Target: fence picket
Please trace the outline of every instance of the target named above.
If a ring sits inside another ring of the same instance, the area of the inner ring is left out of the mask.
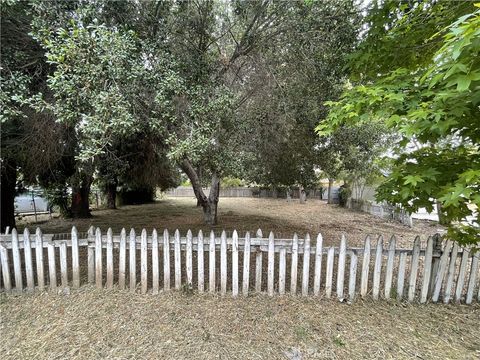
[[[403,298],[404,288],[405,273],[406,267],[407,255],[405,252],[401,252],[403,253],[400,253],[399,264],[398,272],[397,285],[397,300],[400,300],[399,301]]]
[[[342,234],[341,242],[340,246],[339,255],[337,275],[337,289],[336,287],[337,295],[338,299],[343,299],[344,295],[344,281],[345,273],[346,251],[346,239],[344,234]]]
[[[309,279],[310,259],[310,238],[309,234],[306,234],[304,241],[303,265],[302,280],[302,296],[308,296]]]
[[[355,297],[356,277],[357,268],[358,258],[356,254],[352,252],[351,257],[350,265],[349,282],[349,301],[353,301]]]
[[[285,294],[286,270],[286,251],[285,247],[281,246],[279,253],[279,292],[280,296]]]
[[[242,289],[243,295],[247,296],[248,294],[249,289],[250,271],[250,249],[251,243],[250,234],[248,231],[245,235],[244,247],[243,266],[243,274],[242,278],[243,284]]]
[[[427,247],[425,252],[424,271],[423,281],[422,286],[420,299],[420,303],[426,303],[427,299],[432,268],[432,263],[433,245],[434,239],[430,236],[427,242]]]
[[[14,227],[12,230],[12,255],[14,268],[15,282],[15,287],[17,291],[22,291],[23,287],[23,283],[21,269],[21,260],[19,248],[18,237],[17,231]]]
[[[386,299],[390,299],[392,282],[393,278],[393,273],[395,256],[396,244],[396,239],[394,235],[390,238],[389,246],[386,271],[384,294]]]
[[[291,264],[291,276],[290,291],[292,295],[296,294],[297,286],[297,282],[298,260],[298,237],[296,233],[295,233],[293,237],[292,245]]]
[[[106,253],[107,269],[106,288],[108,289],[112,289],[113,287],[113,283],[114,279],[113,270],[114,265],[113,264],[113,236],[112,229],[108,227],[107,234]]]
[[[417,236],[414,241],[410,270],[409,282],[408,293],[408,301],[412,302],[415,297],[416,286],[418,273],[419,260],[420,252],[420,238],[421,237]]]
[[[205,292],[204,291],[204,245],[203,234],[202,230],[199,230],[198,234],[197,249],[197,261],[198,291],[201,293]]]
[[[72,250],[72,284],[73,288],[78,289],[80,286],[80,274],[79,255],[78,236],[78,232],[75,226],[73,226],[71,231],[71,235],[72,243],[71,242]]]
[[[25,227],[23,236],[24,244],[24,250],[25,268],[27,283],[27,290],[31,292],[34,291],[34,277],[32,259],[30,235],[29,230]]]
[[[379,236],[377,243],[377,244],[374,269],[373,288],[373,297],[376,301],[379,297],[380,287],[381,269],[382,267],[383,249],[383,237]]]
[[[458,255],[458,244],[459,243],[455,242],[452,251],[450,261],[448,268],[447,277],[447,281],[445,287],[444,292],[443,303],[448,304],[451,298],[452,292],[453,283],[455,271],[457,257]]]
[[[163,260],[164,270],[164,290],[166,291],[170,290],[170,245],[169,234],[167,229],[164,229],[163,238],[163,254],[164,262]]]
[[[88,283],[93,284],[95,280],[95,248],[93,247],[87,246],[87,259],[88,265],[87,263],[88,271]],[[95,234],[95,230],[93,226],[92,226],[88,229],[87,242],[89,243],[94,241]]]
[[[10,292],[12,289],[10,273],[10,268],[8,254],[8,250],[1,243],[0,245],[0,256],[2,269],[3,281],[5,291]]]
[[[65,290],[68,286],[68,275],[67,268],[68,270],[67,263],[67,245],[66,241],[61,241],[59,247],[60,270],[61,274],[61,287]]]
[[[227,242],[226,235],[225,231],[222,231],[221,236],[220,262],[221,272],[221,295],[225,295],[227,290]]]
[[[37,282],[38,287],[39,291],[44,291],[45,285],[44,271],[43,254],[43,235],[40,229],[40,228],[37,227],[36,232],[36,240],[35,238],[36,246],[35,252],[36,260]]]
[[[148,262],[147,239],[147,234],[146,229],[143,229],[141,233],[141,251],[140,249],[141,265],[140,269],[141,277],[141,293],[144,294],[147,292],[148,278]]]
[[[332,291],[333,277],[334,258],[334,254],[335,250],[334,247],[330,247],[328,251],[327,258],[326,279],[326,296],[327,298],[331,298]]]
[[[119,288],[122,290],[126,289],[125,288],[125,283],[126,261],[126,232],[125,228],[122,228],[120,235],[119,250]]]
[[[239,278],[238,280],[239,275],[238,264],[238,234],[236,230],[235,229],[232,235],[232,294],[234,297],[238,296],[238,286]]]
[[[477,270],[478,272],[479,262],[479,258],[478,254],[474,254],[472,257],[470,273],[467,291],[465,303],[467,304],[471,304],[473,299],[474,289],[476,284]]]
[[[136,286],[136,235],[135,231],[132,227],[130,232],[129,247],[129,287],[131,292],[135,292]]]
[[[181,287],[181,251],[180,234],[178,229],[176,229],[174,236],[174,259],[175,281],[175,289],[180,291]]]
[[[52,241],[47,244],[48,252],[49,273],[50,287],[51,291],[56,291],[57,289],[56,273],[55,254],[55,245]]]
[[[191,287],[193,283],[193,251],[192,234],[191,230],[188,230],[187,234],[186,243],[186,268],[187,286]]]
[[[432,297],[432,302],[437,302],[440,294],[443,281],[449,258],[452,245],[452,241],[448,240],[446,244],[440,259],[440,261],[436,275],[434,285],[434,289]]]
[[[256,267],[255,272],[255,292],[260,293],[262,289],[262,285],[263,261],[263,256],[262,252],[259,247],[256,250],[255,257],[255,261]],[[262,240],[263,236],[261,229],[257,229],[256,236],[257,240]]]
[[[216,262],[215,249],[215,236],[213,230],[210,232],[209,247],[209,292],[214,293],[216,288],[216,265],[215,260]]]
[[[159,252],[158,235],[156,229],[153,229],[152,234],[152,293],[154,294],[158,294],[159,292]]]
[[[315,296],[318,296],[320,292],[321,278],[322,255],[322,251],[323,239],[321,234],[319,233],[317,237],[317,239],[315,251],[315,262],[314,277],[313,292]]]
[[[362,265],[361,284],[361,296],[364,297],[367,295],[368,289],[368,282],[370,263],[370,254],[371,250],[370,235],[365,238],[364,246],[363,259]]]
[[[267,288],[268,294],[269,296],[273,296],[274,292],[274,270],[275,266],[274,257],[275,253],[274,252],[274,237],[273,232],[270,232],[269,238],[268,249],[268,260],[267,281]]]
[[[95,277],[96,287],[98,288],[102,288],[103,286],[102,271],[102,239],[101,230],[97,227],[95,235]]]
[[[457,282],[455,294],[455,300],[456,302],[460,302],[462,297],[462,293],[463,291],[467,265],[469,256],[469,252],[468,250],[464,248],[462,254],[461,262],[458,276],[457,278]]]

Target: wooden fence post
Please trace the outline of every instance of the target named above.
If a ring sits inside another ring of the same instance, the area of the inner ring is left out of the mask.
[[[78,289],[80,286],[80,274],[79,255],[78,236],[78,232],[75,226],[73,226],[71,231],[72,245],[72,284],[73,288]]]
[[[88,271],[88,281],[89,285],[94,283],[95,273],[95,248],[90,246],[90,243],[94,241],[94,233],[95,231],[93,226],[92,226],[88,229],[87,242],[87,249],[88,257],[87,255]]]
[[[432,270],[432,262],[433,244],[434,240],[430,236],[427,242],[427,247],[425,253],[424,269],[424,273],[421,292],[420,303],[426,303],[429,290],[431,274]]]
[[[113,269],[114,266],[113,261],[113,233],[111,228],[108,228],[107,235],[106,253],[107,267],[107,272],[106,285],[107,289],[112,289],[113,287],[113,276],[114,278]]]
[[[274,237],[273,232],[270,232],[268,246],[268,263],[267,284],[267,288],[268,294],[269,296],[273,296],[274,292],[274,270],[275,266],[274,257]]]
[[[232,294],[234,297],[238,296],[238,291],[239,293],[238,286],[239,277],[238,260],[238,234],[236,230],[235,229],[232,235]]]
[[[148,265],[147,238],[147,233],[145,228],[144,228],[141,233],[141,266],[140,270],[141,276],[141,293],[146,295],[148,282]]]
[[[163,240],[163,252],[164,262],[163,260],[164,268],[164,290],[167,291],[170,289],[170,245],[169,234],[167,229],[164,229]]]
[[[221,285],[221,295],[225,295],[227,290],[227,243],[226,232],[222,230],[221,237],[220,259]]]
[[[36,246],[35,253],[36,259],[37,281],[39,291],[44,291],[45,283],[44,273],[43,252],[43,236],[41,230],[37,226],[36,233],[36,240],[35,238]]]
[[[153,229],[152,234],[152,293],[154,294],[158,294],[159,292],[159,252],[158,235],[156,229]]]
[[[120,234],[119,253],[119,288],[122,290],[126,289],[125,288],[125,283],[126,261],[126,231],[123,227]]]
[[[408,301],[413,302],[415,297],[417,278],[418,274],[418,270],[420,251],[420,238],[421,237],[417,236],[414,241],[414,245],[413,246],[411,263],[409,280],[408,295]]]
[[[303,263],[302,282],[302,296],[308,296],[309,280],[310,258],[310,238],[309,234],[306,234],[304,241]]]
[[[23,237],[24,241],[24,252],[25,264],[25,268],[27,283],[27,289],[30,293],[34,291],[34,277],[32,259],[30,235],[28,228],[25,228]]]
[[[437,257],[432,258],[431,269],[430,274],[430,281],[428,287],[428,296],[432,296],[434,291],[435,285],[435,281],[437,273],[439,269],[440,263],[440,257],[435,256]],[[433,238],[433,248],[432,252],[435,253],[441,253],[442,251],[442,247],[443,243],[442,238],[439,234],[435,234],[432,238]]]
[[[370,242],[370,238],[368,235],[365,239],[364,245],[363,260],[362,264],[361,285],[361,296],[364,297],[367,295],[368,289],[369,270],[370,266],[371,246]]]
[[[255,292],[260,293],[262,289],[262,283],[263,263],[262,265],[263,255],[259,245],[256,249],[255,256],[256,271],[255,274]],[[258,229],[256,233],[256,239],[260,239],[260,241],[263,237],[263,235],[261,229]]]
[[[314,279],[313,292],[316,297],[320,294],[321,276],[322,258],[322,253],[323,239],[321,234],[319,233],[317,237],[317,239],[315,251],[315,260]]]
[[[250,234],[248,231],[245,235],[244,247],[243,266],[243,274],[242,278],[243,282],[242,291],[244,296],[248,295],[249,288],[250,272],[250,253],[251,253],[250,249],[251,243]]]
[[[209,291],[210,293],[214,293],[216,288],[216,269],[215,242],[215,235],[213,231],[213,229],[210,233],[209,246]]]
[[[180,238],[180,234],[178,229],[176,229],[174,236],[174,259],[175,281],[175,289],[180,291],[181,287],[181,249]]]
[[[197,261],[198,291],[201,293],[205,292],[204,291],[204,245],[203,234],[202,230],[199,230],[198,234],[197,247]]]
[[[97,227],[95,235],[95,279],[96,287],[100,289],[103,287],[102,268],[102,236],[100,228]]]
[[[373,299],[377,300],[379,298],[380,288],[380,283],[381,273],[383,254],[383,237],[379,236],[377,243],[375,262],[374,268],[373,289]]]
[[[342,300],[344,296],[344,281],[345,273],[346,251],[346,239],[344,234],[342,234],[341,242],[339,252],[338,268],[337,275],[337,288],[336,290],[338,299]]]
[[[12,230],[12,242],[11,240],[12,248],[12,255],[14,268],[15,280],[15,290],[21,292],[23,288],[23,284],[21,268],[21,260],[19,248],[19,244],[17,231],[14,227]]]
[[[12,290],[10,272],[9,260],[8,256],[8,252],[7,248],[0,244],[0,256],[2,269],[3,281],[5,291],[9,292]]]
[[[290,291],[292,295],[296,295],[297,283],[298,259],[298,237],[296,233],[295,233],[293,237],[292,245],[291,262],[291,276]]]
[[[390,299],[391,293],[391,289],[393,277],[394,262],[395,258],[396,240],[395,236],[393,235],[390,240],[388,254],[386,271],[384,293],[386,299]]]
[[[135,292],[136,286],[136,236],[135,231],[132,227],[130,232],[129,251],[129,284],[130,290],[131,292]]]
[[[191,230],[189,229],[187,233],[186,242],[186,255],[185,253],[186,271],[187,285],[188,287],[192,287],[193,281],[193,239],[192,241],[193,236]]]

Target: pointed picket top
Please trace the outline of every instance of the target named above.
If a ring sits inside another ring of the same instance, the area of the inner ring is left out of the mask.
[[[163,232],[164,238],[168,237],[169,235],[168,229],[165,228]]]
[[[261,228],[257,229],[256,233],[256,237],[259,238],[263,238],[263,233],[261,229],[259,229]]]
[[[135,229],[133,228],[131,228],[130,233],[130,239],[134,238],[136,236]]]
[[[78,231],[75,225],[73,225],[71,231],[72,236],[74,234],[76,234],[78,237]],[[39,230],[38,226],[37,228],[37,232]]]
[[[107,240],[108,238],[113,236],[113,231],[111,227],[109,227],[107,231]]]
[[[142,237],[146,237],[147,236],[147,232],[145,228],[143,228],[141,234]]]
[[[232,234],[232,238],[237,238],[238,240],[238,233],[236,229],[235,228]]]
[[[12,228],[11,233],[13,239],[14,235],[16,238],[18,235],[17,230],[16,228]]]
[[[317,238],[317,244],[320,243],[324,244],[323,243],[323,237],[321,233],[318,233]]]
[[[295,232],[293,236],[293,240],[299,241],[298,240],[298,236],[296,232]]]
[[[179,229],[176,229],[174,235],[175,239],[180,239],[180,233]]]
[[[37,226],[36,231],[37,232],[35,232],[37,236],[41,236],[42,234],[42,232],[39,226],[38,228]],[[76,229],[74,225],[73,229],[74,228]]]
[[[203,239],[203,233],[201,229],[198,231],[198,237]]]
[[[270,240],[274,241],[274,233],[271,231],[270,230],[269,237],[269,242]]]
[[[189,228],[187,232],[187,237],[192,238],[193,238],[192,233],[192,232]]]
[[[30,234],[29,229],[26,227],[24,230],[24,238],[28,236],[29,238]]]
[[[222,240],[224,237],[226,239],[227,238],[226,231],[224,230],[222,230],[221,235]]]
[[[153,237],[157,238],[158,236],[158,234],[156,228],[153,228],[152,233],[152,237]]]

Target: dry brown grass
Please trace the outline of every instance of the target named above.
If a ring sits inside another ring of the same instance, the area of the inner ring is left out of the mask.
[[[350,245],[362,245],[366,234],[383,235],[386,239],[395,233],[398,246],[411,246],[416,235],[429,236],[442,229],[437,223],[425,221],[415,221],[412,229],[397,222],[387,220],[364,213],[348,210],[335,205],[327,205],[324,201],[310,200],[305,204],[301,204],[297,201],[288,202],[282,199],[220,198],[219,209],[219,224],[212,228],[203,224],[201,209],[196,207],[196,201],[191,198],[167,198],[152,204],[137,206],[125,206],[117,210],[94,210],[92,218],[72,221],[56,218],[49,220],[46,215],[39,224],[32,224],[33,217],[26,217],[18,223],[20,230],[26,225],[32,228],[38,225],[47,233],[69,232],[73,224],[81,231],[86,231],[90,225],[104,229],[111,227],[117,233],[124,227],[147,228],[150,232],[152,228],[162,229],[167,228],[171,230],[178,228],[184,234],[189,228],[193,231],[213,229],[217,231],[223,229],[229,230],[252,231],[261,228],[265,234],[272,230],[278,237],[291,238],[295,231],[300,235],[307,233],[314,234],[323,233],[325,245],[338,244],[342,233],[347,233]]]
[[[301,354],[304,359],[478,359],[480,355],[480,306],[402,305],[397,303],[358,301],[351,305],[317,298],[277,297],[255,296],[235,299],[209,295],[186,295],[178,292],[164,293],[157,296],[134,294],[117,290],[101,291],[87,286],[69,295],[40,294],[30,295],[0,295],[1,329],[0,353],[4,359],[48,358],[52,359],[89,358],[236,359],[288,359],[293,354]]]

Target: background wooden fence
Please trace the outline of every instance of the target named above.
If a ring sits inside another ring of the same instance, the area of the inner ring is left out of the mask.
[[[425,250],[421,248],[420,238],[416,237],[412,249],[397,249],[395,235],[386,243],[381,236],[374,243],[367,237],[362,248],[348,247],[346,236],[341,238],[339,247],[323,247],[320,233],[313,242],[307,234],[303,240],[294,235],[292,239],[275,239],[272,233],[265,239],[260,230],[253,237],[248,233],[240,238],[235,230],[229,238],[224,231],[219,238],[212,233],[204,237],[201,231],[195,237],[190,231],[182,238],[178,230],[172,236],[166,229],[160,236],[155,230],[149,235],[143,229],[138,237],[133,228],[128,235],[125,230],[115,236],[110,229],[103,235],[100,229],[91,228],[86,237],[80,238],[74,226],[70,239],[56,240],[52,234],[43,234],[39,228],[32,236],[27,229],[21,236],[14,229],[10,235],[0,235],[1,285],[4,291],[42,291],[48,288],[53,291],[79,287],[84,283],[95,283],[97,287],[110,289],[115,286],[145,293],[150,290],[155,294],[162,290],[167,291],[171,288],[187,291],[230,293],[234,296],[265,292],[269,295],[286,293],[330,297],[335,296],[341,300],[353,301],[356,296],[391,299],[424,303],[428,301],[461,302],[468,304],[480,299],[480,287],[477,283],[480,257],[450,241],[443,243],[436,237],[429,237]]]

